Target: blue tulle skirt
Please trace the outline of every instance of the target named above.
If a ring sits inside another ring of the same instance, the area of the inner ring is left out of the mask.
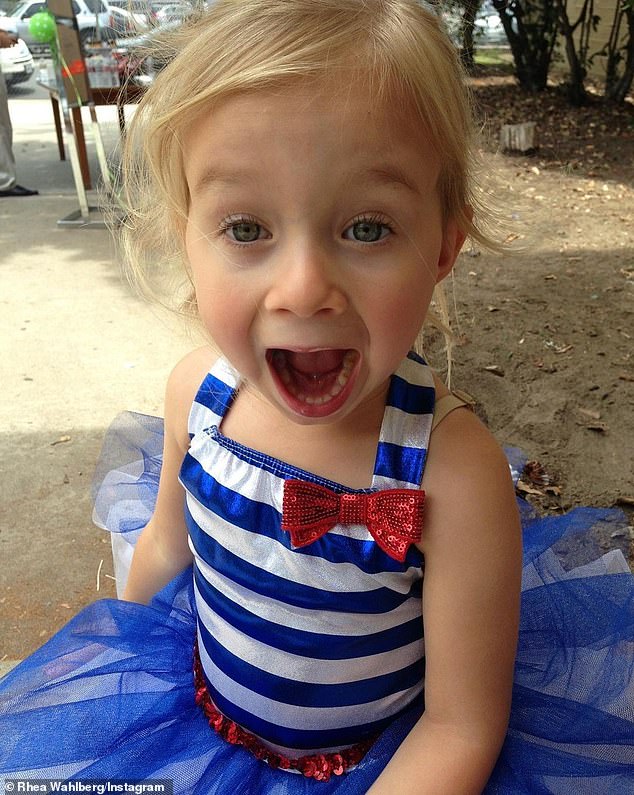
[[[419,704],[395,721],[378,739],[359,765],[344,775],[320,782],[268,766],[242,747],[229,744],[212,730],[194,699],[192,669],[196,622],[191,568],[165,587],[148,607],[111,599],[97,602],[81,612],[45,645],[0,680],[0,780],[28,777],[73,780],[171,780],[176,794],[201,795],[230,792],[236,795],[285,795],[340,792],[349,795],[366,793],[421,714]],[[620,511],[579,508],[562,517],[539,517],[520,500],[524,531],[524,570],[521,622],[510,725],[502,751],[485,793],[621,795],[634,791],[634,580],[621,552],[615,550],[602,556],[592,540],[597,527],[618,535],[628,523]],[[116,534],[115,555],[121,578],[138,534],[151,514],[158,482],[162,442],[161,420],[125,413],[111,429],[96,481],[95,520]],[[521,456],[517,450],[507,451],[512,468],[521,469]]]

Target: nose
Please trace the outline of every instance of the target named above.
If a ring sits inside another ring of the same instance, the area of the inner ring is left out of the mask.
[[[341,273],[333,256],[316,245],[305,244],[294,246],[284,253],[274,269],[274,275],[264,303],[268,311],[288,311],[299,317],[307,318],[319,313],[341,314],[345,311],[348,301],[342,282]]]

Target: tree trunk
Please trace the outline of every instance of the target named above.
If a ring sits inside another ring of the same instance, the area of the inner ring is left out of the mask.
[[[510,45],[515,65],[515,74],[521,86],[527,90],[534,93],[545,89],[557,33],[556,23],[557,17],[550,0],[519,0],[499,9],[500,18]]]
[[[628,38],[626,46],[625,66],[622,75],[618,77],[616,62],[616,54],[618,46],[618,36],[619,30],[616,24],[616,40],[612,43],[614,52],[609,54],[605,88],[605,97],[612,101],[622,103],[628,94],[634,80],[634,10],[624,10],[628,25]]]
[[[476,16],[482,4],[482,0],[466,0],[464,10],[462,16],[462,43],[461,58],[463,65],[468,72],[475,72],[475,43],[474,39],[475,23]]]
[[[580,58],[574,37],[575,28],[580,24],[582,25],[582,39],[588,10],[589,0],[585,1],[575,26],[571,24],[567,13],[567,0],[554,0],[554,5],[558,13],[560,29],[565,41],[566,55],[570,71],[570,77],[568,87],[568,97],[571,104],[575,106],[581,106],[587,102],[587,95],[584,84],[587,72],[584,64]],[[592,8],[589,13],[592,14]]]

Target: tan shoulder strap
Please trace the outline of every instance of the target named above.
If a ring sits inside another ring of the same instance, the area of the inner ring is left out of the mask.
[[[460,397],[457,394],[451,393],[440,398],[435,405],[432,426],[432,432],[440,422],[450,413],[457,408],[466,407],[472,410],[472,404],[467,400]]]

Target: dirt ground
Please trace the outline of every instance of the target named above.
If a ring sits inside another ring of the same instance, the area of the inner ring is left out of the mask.
[[[484,146],[496,166],[498,183],[493,196],[502,209],[511,252],[500,257],[473,248],[461,255],[448,296],[455,309],[453,383],[474,397],[478,409],[501,442],[518,446],[545,469],[546,475],[526,485],[542,494],[527,494],[545,510],[558,512],[576,505],[621,506],[630,516],[634,498],[633,448],[634,432],[634,361],[632,357],[634,274],[633,240],[634,198],[634,105],[604,107],[596,102],[586,108],[571,109],[557,88],[533,97],[520,94],[509,78],[482,78],[473,80],[476,101],[483,123]],[[500,125],[536,121],[538,150],[530,155],[502,155],[497,153]],[[630,550],[630,539],[621,535],[604,540]]]
[[[632,451],[634,436],[634,362],[632,358],[634,270],[634,105],[571,109],[555,89],[537,98],[521,96],[506,77],[475,79],[475,94],[482,119],[487,161],[498,177],[493,197],[501,207],[509,253],[493,255],[472,247],[461,255],[447,291],[456,343],[452,353],[452,384],[473,396],[477,409],[501,443],[522,448],[529,459],[539,463],[524,479],[523,493],[544,510],[558,513],[577,505],[620,506],[631,519],[634,502]],[[90,600],[113,594],[108,541],[100,531],[86,531],[90,513],[90,477],[104,428],[86,421],[86,430],[73,426],[70,409],[65,424],[48,431],[46,440],[38,442],[49,457],[42,462],[56,479],[40,488],[41,498],[28,503],[32,517],[19,517],[4,532],[22,533],[25,525],[36,527],[50,494],[65,488],[80,512],[72,522],[64,512],[46,516],[49,528],[74,528],[56,554],[82,558],[82,565],[71,578],[52,578],[45,555],[34,552],[12,563],[22,572],[19,592],[9,580],[0,590],[0,610],[6,635],[0,657],[15,658],[28,654]],[[507,156],[496,152],[500,124],[536,120],[539,146],[534,154]],[[606,529],[600,543],[604,548],[618,546],[631,556],[631,531]],[[167,372],[171,363],[157,341],[148,357],[155,356],[157,367]],[[7,471],[7,494],[21,491],[13,465]],[[138,305],[122,293],[125,312],[139,314]],[[123,381],[115,386],[124,409],[129,398]],[[443,358],[431,340],[432,363],[443,369]],[[19,473],[20,457],[30,458],[27,444],[11,460]],[[114,342],[94,342],[97,358]],[[95,592],[95,571],[103,565],[100,593]],[[52,445],[68,433],[73,442]],[[104,254],[102,269],[115,269]]]

